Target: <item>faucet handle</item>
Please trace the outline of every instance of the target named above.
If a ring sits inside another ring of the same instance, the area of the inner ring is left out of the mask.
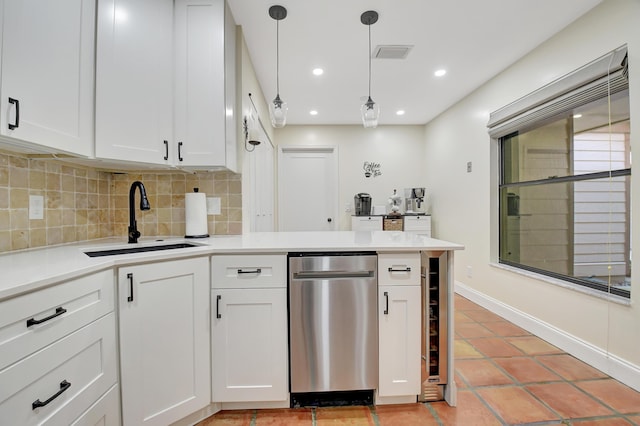
[[[142,235],[141,234],[136,228],[133,228],[129,227],[128,236],[128,243],[137,243],[138,238]]]

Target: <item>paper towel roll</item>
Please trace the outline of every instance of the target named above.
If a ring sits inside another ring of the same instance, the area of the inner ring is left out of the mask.
[[[204,238],[209,237],[208,231],[207,220],[206,194],[198,192],[196,187],[195,192],[185,194],[185,223],[186,225],[185,238]]]

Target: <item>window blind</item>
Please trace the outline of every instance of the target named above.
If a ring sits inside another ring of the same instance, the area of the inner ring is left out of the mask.
[[[625,45],[582,67],[507,105],[491,113],[487,127],[492,138],[500,138],[516,131],[526,129],[529,124],[537,123],[563,113],[568,112],[580,106],[615,93],[628,89],[627,47]]]

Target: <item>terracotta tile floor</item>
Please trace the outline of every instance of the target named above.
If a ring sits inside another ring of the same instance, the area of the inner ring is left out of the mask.
[[[640,394],[522,329],[457,294],[455,304],[455,378],[458,388],[458,407],[451,407],[445,402],[388,406],[317,408],[267,410],[222,411],[201,422],[198,426],[239,426],[358,425],[385,426],[458,425],[465,426],[500,425],[532,425],[621,426],[640,425]]]

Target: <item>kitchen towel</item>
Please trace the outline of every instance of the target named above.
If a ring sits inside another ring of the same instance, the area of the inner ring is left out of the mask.
[[[194,188],[194,192],[185,194],[185,223],[186,225],[185,238],[204,238],[209,237],[208,231],[207,218],[206,194],[198,192],[198,188]]]

